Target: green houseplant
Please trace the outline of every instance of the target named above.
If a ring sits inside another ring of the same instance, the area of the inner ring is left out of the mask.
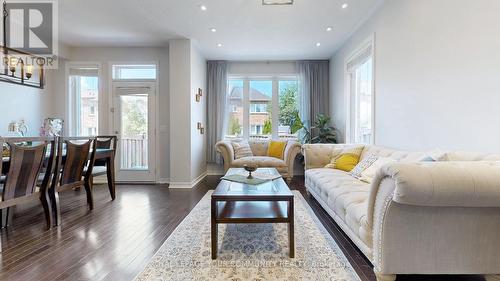
[[[301,120],[297,111],[292,124],[292,132],[299,132],[300,137],[299,138],[302,143],[337,143],[337,136],[336,129],[330,125],[331,118],[323,114],[318,114],[314,123],[312,127],[308,128]]]

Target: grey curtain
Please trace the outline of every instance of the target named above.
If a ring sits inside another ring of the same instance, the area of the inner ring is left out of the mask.
[[[212,163],[222,163],[222,158],[216,153],[215,145],[218,141],[223,139],[225,130],[227,110],[227,62],[223,61],[208,61],[207,64],[207,139],[207,162]]]
[[[322,60],[320,61],[301,61],[297,62],[297,66],[299,75],[299,89],[301,98],[300,109],[302,121],[309,126],[314,122],[317,114],[323,114],[330,115],[329,109],[330,101],[330,89],[329,60]]]

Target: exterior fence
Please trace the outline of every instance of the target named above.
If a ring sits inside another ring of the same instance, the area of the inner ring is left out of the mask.
[[[128,136],[120,138],[121,169],[144,169],[148,167],[148,140],[147,135],[139,135],[135,136]]]

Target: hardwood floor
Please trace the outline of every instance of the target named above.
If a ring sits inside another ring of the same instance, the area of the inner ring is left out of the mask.
[[[212,176],[207,178],[195,188],[191,190],[170,190],[167,185],[117,185],[117,197],[115,201],[111,201],[107,186],[96,184],[94,196],[95,206],[93,212],[87,211],[85,190],[71,191],[61,193],[62,226],[46,231],[42,208],[38,205],[20,206],[16,209],[12,226],[0,231],[2,251],[0,255],[0,280],[131,280],[143,269],[150,259],[176,227],[210,188],[214,190],[219,178]],[[303,185],[303,178],[297,177],[290,184],[291,188],[298,190],[302,193],[320,220],[339,245],[350,262],[363,280],[376,280],[370,264],[313,198],[308,196]],[[398,280],[410,281],[483,280],[480,276],[432,276],[399,276]]]

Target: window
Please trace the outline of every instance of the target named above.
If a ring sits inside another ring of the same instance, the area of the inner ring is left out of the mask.
[[[281,138],[297,138],[297,132],[300,128],[301,121],[299,115],[299,105],[298,84],[297,80],[280,80],[278,85],[279,97],[279,119],[278,136]]]
[[[258,135],[262,134],[262,132],[263,126],[261,125],[251,125],[251,129],[250,134],[253,135]]]
[[[227,138],[237,138],[242,137],[243,131],[243,84],[244,84],[243,80],[233,79],[228,80],[228,89],[229,101],[228,101],[231,111],[228,119],[227,130]]]
[[[255,131],[250,130],[250,137],[255,138],[269,138],[272,134],[272,110],[273,84],[273,80],[252,80],[248,83],[250,87],[249,92],[249,98],[250,108],[249,123],[251,127],[256,127]]]
[[[267,111],[267,103],[251,103],[250,106],[250,113],[266,113]]]
[[[154,64],[145,64],[143,65],[113,65],[112,70],[113,80],[157,80],[157,66]]]
[[[348,138],[350,142],[359,143],[370,144],[374,142],[373,93],[373,45],[371,40],[347,62],[347,71],[349,86],[349,125]]]
[[[246,77],[244,78],[230,78],[228,80],[229,106],[230,112],[227,125],[227,138],[255,138],[259,139],[280,138],[297,138],[296,133],[296,126],[294,126],[299,109],[298,90],[298,85],[296,77],[281,77],[259,78]]]
[[[98,131],[98,123],[99,83],[99,69],[95,67],[78,67],[76,68],[70,68],[69,75],[69,92],[71,104],[71,129],[72,133],[78,136],[83,136],[96,135]]]

